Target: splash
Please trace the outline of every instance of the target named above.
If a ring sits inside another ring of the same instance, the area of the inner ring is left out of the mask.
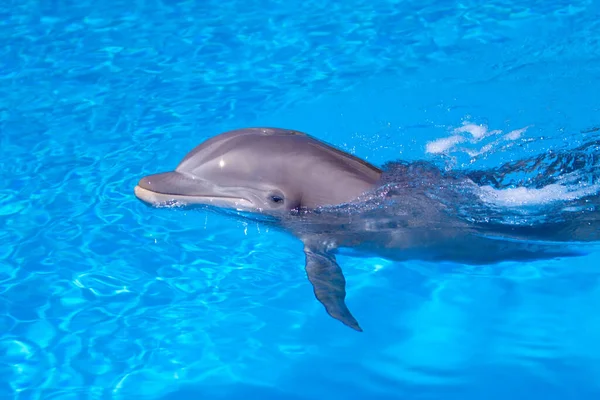
[[[527,130],[529,126],[514,130],[504,134],[502,130],[489,130],[486,124],[476,124],[466,121],[461,126],[452,130],[451,136],[431,141],[426,144],[426,152],[430,154],[448,154],[456,152],[463,152],[472,157],[479,156],[491,151],[504,142],[510,142],[518,140]],[[485,139],[490,138],[491,136],[496,138],[493,142],[483,145],[478,148],[469,148],[463,144],[479,145]]]
[[[480,198],[485,202],[504,207],[522,207],[546,205],[559,202],[567,202],[577,200],[589,196],[597,194],[600,190],[600,185],[585,185],[574,187],[557,184],[550,184],[539,189],[523,187],[502,189],[496,189],[490,186],[481,187]],[[565,209],[570,209],[570,206],[566,206]]]
[[[531,158],[517,160],[495,168],[474,171],[462,170],[477,186],[477,194],[480,200],[489,205],[514,209],[529,207],[564,204],[564,209],[570,209],[569,203],[591,196],[597,195],[600,190],[599,176],[598,141],[592,139],[576,148],[559,152],[550,150]],[[507,149],[506,143],[512,144],[521,139],[531,126],[516,129],[506,133],[498,129],[490,130],[487,125],[465,121],[461,126],[453,129],[451,136],[431,141],[426,144],[426,153],[436,155],[449,156],[452,160],[452,154],[465,153],[472,158]],[[488,143],[484,144],[484,139],[493,139]]]
[[[496,167],[484,169],[474,169],[472,164],[464,168],[443,168],[432,162],[393,162],[385,165],[381,187],[369,204],[371,210],[385,208],[389,214],[391,206],[401,210],[409,206],[410,198],[414,193],[421,193],[439,205],[429,209],[443,209],[447,218],[442,221],[461,220],[487,233],[509,232],[523,238],[554,241],[600,241],[600,138],[593,137],[577,147],[546,151],[536,155],[505,163]],[[492,143],[475,150],[470,149],[468,154],[475,155],[495,149],[495,144],[505,141],[512,141],[522,138],[527,128],[518,129],[505,133],[498,130],[490,131],[486,126],[467,123],[453,131],[453,135],[428,143],[427,152],[438,154],[461,150],[460,143],[478,143],[487,138],[496,138]],[[417,207],[425,200],[420,200],[409,207]],[[390,198],[398,199],[394,205]]]

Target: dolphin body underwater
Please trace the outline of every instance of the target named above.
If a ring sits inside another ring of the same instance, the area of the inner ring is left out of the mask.
[[[541,165],[524,160],[487,171],[447,172],[427,162],[391,163],[381,169],[302,132],[277,128],[245,128],[222,133],[201,143],[186,155],[175,170],[143,177],[133,189],[137,198],[151,206],[208,206],[260,216],[259,220],[292,234],[304,243],[305,269],[315,295],[330,316],[358,331],[363,331],[345,303],[346,281],[335,256],[339,249],[350,248],[361,254],[382,256],[394,260],[450,261],[468,264],[484,264],[507,260],[530,260],[584,254],[570,245],[600,240],[598,211],[590,207],[590,200],[599,199],[597,191],[570,200],[565,209],[565,202],[554,203],[535,211],[506,209],[482,200],[483,189],[504,188],[502,179],[514,173],[535,171]],[[568,159],[579,153],[572,151],[564,154],[562,174],[553,174],[556,162],[527,181],[531,188],[557,184],[568,167],[574,172],[585,169]],[[550,156],[543,155],[533,160],[544,161]],[[585,164],[588,170],[599,166]],[[585,155],[589,148],[579,151]]]

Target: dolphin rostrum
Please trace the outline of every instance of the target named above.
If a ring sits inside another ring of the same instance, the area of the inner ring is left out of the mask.
[[[447,173],[425,162],[397,163],[385,171],[302,132],[277,128],[245,128],[222,133],[203,142],[188,153],[173,171],[144,176],[135,187],[134,194],[148,205],[205,205],[271,217],[270,223],[291,233],[304,243],[305,269],[317,299],[322,303],[329,315],[356,330],[363,331],[345,304],[346,281],[334,255],[339,248],[354,248],[369,254],[377,254],[397,260],[419,259],[432,261],[445,260],[476,264],[489,263],[507,259],[520,260],[580,254],[550,241],[598,240],[598,223],[590,224],[590,218],[576,226],[583,229],[574,232],[572,222],[540,220],[519,225],[502,220],[508,215],[481,200],[480,184],[494,176],[478,170],[469,174]]]

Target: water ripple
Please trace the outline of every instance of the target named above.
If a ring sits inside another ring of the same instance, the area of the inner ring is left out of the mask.
[[[474,268],[452,265],[402,264],[376,259],[341,258],[349,285],[348,299],[368,329],[359,337],[332,323],[315,299],[305,276],[301,243],[258,225],[208,213],[149,209],[135,200],[131,189],[140,176],[173,167],[194,144],[225,129],[274,120],[300,126],[310,123],[341,147],[374,159],[422,156],[408,150],[468,116],[501,107],[510,111],[495,117],[526,120],[533,125],[549,119],[562,130],[528,129],[531,136],[555,136],[540,143],[572,141],[571,133],[595,124],[597,102],[577,98],[579,86],[595,87],[600,49],[597,3],[591,0],[533,2],[428,0],[335,2],[266,0],[137,2],[114,0],[104,2],[0,1],[0,382],[0,398],[86,399],[157,399],[185,386],[200,387],[200,397],[210,397],[208,388],[235,390],[242,384],[263,388],[258,397],[268,399],[275,389],[306,398],[389,395],[448,396],[485,385],[485,395],[506,389],[513,398],[522,392],[519,376],[544,388],[554,385],[557,394],[598,392],[600,322],[593,307],[600,297],[595,258],[530,265],[507,264]],[[370,94],[354,90],[363,82],[385,76],[383,85]],[[540,141],[515,141],[511,150],[530,152]],[[577,116],[555,104],[561,97],[572,99]],[[537,103],[546,113],[532,117],[525,104]],[[544,86],[546,96],[530,95],[536,84]],[[368,122],[362,125],[347,116],[355,113]],[[396,91],[392,97],[380,94],[392,86]],[[355,111],[343,102],[355,98]],[[443,92],[448,82],[458,85]],[[482,153],[481,160],[496,156]]]
[[[11,390],[16,392],[35,388],[43,385],[46,379],[46,371],[50,369],[52,365],[52,360],[35,342],[31,342],[18,337],[3,336],[0,341],[0,367],[4,383],[8,384]]]

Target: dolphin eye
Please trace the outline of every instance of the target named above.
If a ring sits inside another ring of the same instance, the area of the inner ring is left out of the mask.
[[[282,203],[284,202],[284,198],[283,195],[279,194],[273,194],[271,195],[270,196],[270,200],[275,203]]]

